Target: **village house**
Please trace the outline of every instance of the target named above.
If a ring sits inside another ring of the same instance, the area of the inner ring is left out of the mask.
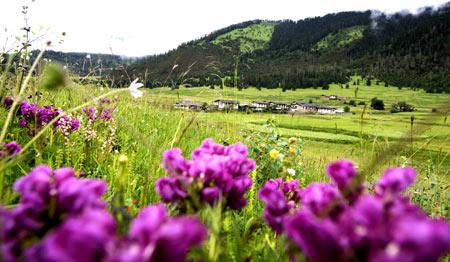
[[[336,112],[336,108],[331,106],[323,105],[315,103],[311,103],[299,102],[301,103],[294,102],[290,108],[289,112],[294,113],[308,113],[329,114],[335,114]]]
[[[290,109],[290,105],[286,103],[282,102],[270,102],[270,105],[272,109],[280,111],[288,110]]]
[[[175,108],[178,108],[188,110],[201,110],[202,108],[202,103],[195,102],[191,100],[187,99],[179,101],[177,101],[174,105]]]
[[[270,102],[264,101],[252,101],[250,105],[251,109],[254,111],[265,111],[269,108],[270,104]]]
[[[213,102],[215,106],[216,104],[219,110],[230,109],[238,110],[239,106],[239,101],[231,100],[223,100],[219,99],[214,101]]]

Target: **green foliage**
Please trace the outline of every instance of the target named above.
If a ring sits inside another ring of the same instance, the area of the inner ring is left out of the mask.
[[[372,109],[379,110],[384,110],[385,108],[384,101],[380,99],[379,99],[376,97],[375,97],[371,99],[371,105],[370,105]]]
[[[249,155],[258,163],[256,185],[261,186],[266,181],[271,178],[283,177],[286,178],[294,178],[302,180],[302,160],[301,156],[302,150],[302,145],[301,141],[295,137],[285,138],[280,135],[273,120],[268,120],[261,131],[257,131],[253,130],[244,136],[244,143],[248,145],[250,149]]]
[[[66,86],[67,84],[68,79],[67,74],[62,67],[56,64],[50,64],[45,67],[41,80],[41,87],[42,87],[48,90]]]
[[[392,104],[390,112],[392,113],[405,112],[410,112],[414,111],[414,107],[411,105],[403,101],[402,101],[400,102],[399,102]]]
[[[239,49],[241,53],[249,53],[267,48],[270,40],[272,36],[276,23],[270,22],[263,22],[258,24],[254,24],[244,28],[239,28],[221,35],[212,41],[213,44],[223,46],[230,46],[228,45],[236,40],[239,44]]]
[[[355,41],[363,38],[363,33],[366,27],[362,26],[354,26],[347,28],[341,29],[336,33],[331,33],[322,39],[318,42],[316,44],[313,48],[314,51],[324,51],[333,50],[337,48],[341,48],[351,44]]]

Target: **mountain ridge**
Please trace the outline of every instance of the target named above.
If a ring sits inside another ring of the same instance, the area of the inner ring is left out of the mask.
[[[187,42],[174,49],[162,54],[148,56],[125,62],[125,68],[119,59],[109,74],[112,86],[122,86],[127,84],[130,78],[139,77],[150,88],[169,85],[176,88],[182,84],[190,86],[234,86],[241,89],[250,86],[261,88],[283,88],[284,90],[313,87],[325,87],[331,83],[347,83],[351,75],[358,74],[368,79],[377,79],[398,87],[424,88],[427,92],[450,92],[450,23],[450,2],[435,10],[426,7],[418,15],[399,13],[389,15],[370,11],[358,12],[341,12],[294,21],[290,20],[252,20],[232,25],[215,31],[198,39]]]

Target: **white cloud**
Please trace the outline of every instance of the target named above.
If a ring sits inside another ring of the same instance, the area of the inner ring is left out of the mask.
[[[181,43],[200,37],[213,31],[232,24],[253,19],[268,19],[272,20],[289,19],[297,20],[309,17],[318,16],[333,12],[374,9],[390,13],[406,9],[414,12],[419,8],[425,6],[436,6],[446,2],[441,0],[390,1],[386,0],[372,0],[368,1],[346,0],[305,1],[301,0],[220,0],[156,0],[152,1],[146,0],[35,0],[29,7],[30,25],[35,29],[39,27],[49,28],[47,38],[53,39],[56,50],[110,53],[110,49],[117,54],[132,56],[138,56],[161,53],[177,47]],[[21,34],[19,28],[23,27],[23,18],[20,13],[22,5],[31,0],[2,0],[1,6],[2,12],[0,19],[0,48],[2,48],[7,35]],[[61,32],[67,32],[64,43],[60,45],[56,43]],[[8,34],[2,32],[4,27],[8,27]],[[35,44],[35,48],[39,48],[39,44]]]

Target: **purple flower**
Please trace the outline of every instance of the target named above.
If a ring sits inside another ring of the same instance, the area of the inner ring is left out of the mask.
[[[301,205],[298,211],[293,215],[284,215],[283,231],[303,252],[310,260],[317,261],[437,261],[439,257],[450,251],[450,226],[446,220],[431,219],[417,206],[410,202],[409,198],[399,194],[414,182],[415,170],[411,168],[391,168],[386,171],[375,187],[375,194],[356,192],[360,194],[357,198],[349,199],[344,195],[351,179],[355,174],[352,163],[339,161],[328,166],[327,170],[335,184],[317,183],[311,184],[300,193]],[[276,204],[276,200],[266,197],[266,211],[269,203]],[[270,185],[278,186],[279,182]]]
[[[12,97],[6,96],[5,95],[2,99],[2,103],[5,107],[9,109],[12,105],[14,101]]]
[[[184,158],[180,149],[176,148],[165,151],[163,154],[163,160],[162,164],[164,168],[169,175],[174,176],[187,175],[187,173],[190,167],[191,163]]]
[[[103,210],[88,209],[84,213],[77,217],[70,217],[65,220],[63,224],[58,227],[52,232],[47,235],[42,242],[28,249],[25,253],[25,257],[27,261],[88,261],[105,261],[115,249],[115,241],[116,225],[112,216]]]
[[[297,188],[300,184],[298,180],[293,180],[289,182],[284,182],[281,177],[275,180],[271,178],[259,192],[259,199],[266,204],[263,217],[266,221],[272,228],[276,233],[281,233],[283,229],[283,225],[284,219],[288,214],[297,208],[299,198],[298,197],[299,188]]]
[[[105,182],[101,180],[87,179],[78,179],[74,177],[73,169],[70,177],[61,181],[60,185],[58,186],[57,203],[58,208],[64,212],[71,213],[79,213],[83,210],[89,208],[89,209],[96,208],[102,209],[106,207],[105,202],[101,198],[107,190],[107,186]],[[55,173],[55,176],[57,176],[58,169]]]
[[[36,116],[37,112],[39,108],[36,104],[31,104],[25,101],[24,101],[20,104],[20,108],[19,113],[24,117],[29,120],[34,120]]]
[[[23,119],[20,119],[18,123],[20,127],[24,128],[24,126],[25,128],[28,124],[27,120],[22,118]]]
[[[241,143],[225,146],[217,144],[211,139],[206,139],[192,154],[192,160],[186,160],[183,156],[181,150],[176,148],[166,151],[163,155],[163,167],[170,176],[159,179],[156,184],[157,191],[165,202],[175,202],[181,199],[189,201],[193,198],[200,199],[209,204],[214,204],[219,197],[224,201],[225,205],[233,209],[239,209],[245,206],[247,202],[244,197],[247,190],[251,187],[252,181],[248,173],[255,168],[255,162],[251,159],[247,158],[247,149],[245,145]],[[194,209],[200,208],[197,202],[192,202]],[[187,192],[196,195],[189,198]]]
[[[313,261],[343,261],[344,250],[344,246],[339,242],[339,231],[335,224],[327,219],[323,220],[319,219],[309,212],[299,211],[298,213],[286,219],[285,228],[288,237],[294,241],[294,243],[298,245],[305,254],[308,257]]]
[[[22,149],[22,147],[15,141],[10,141],[12,142],[6,143],[3,145],[6,150],[10,156],[13,156],[20,152]]]
[[[380,180],[376,183],[375,188],[376,193],[380,195],[391,194],[395,195],[400,193],[412,184],[413,185],[416,174],[415,168],[408,167],[406,168],[390,168],[386,170]]]
[[[40,219],[47,217],[53,217],[58,221],[59,217],[68,214],[76,215],[81,213],[86,209],[104,209],[106,205],[101,198],[106,191],[106,185],[103,181],[90,179],[77,179],[72,168],[62,168],[53,170],[46,166],[38,166],[31,171],[27,176],[22,177],[14,184],[14,188],[20,195],[20,209],[25,217],[31,221],[40,222]],[[47,213],[52,211],[52,214]]]
[[[76,118],[72,118],[70,124],[72,131],[74,131],[78,129],[80,124],[80,120]]]
[[[201,192],[201,196],[203,200],[211,205],[212,205],[219,199],[220,195],[220,190],[218,187],[214,186],[213,187],[209,187],[203,188]]]
[[[110,102],[112,101],[108,98],[104,98],[100,99],[100,102],[106,104],[112,103]]]
[[[191,247],[201,244],[207,236],[207,228],[199,222],[198,219],[189,217],[176,217],[172,218],[167,215],[167,212],[163,205],[154,205],[143,209],[132,222],[128,236],[128,242],[123,249],[117,253],[112,261],[185,261],[187,253]]]
[[[351,161],[345,160],[341,160],[332,163],[328,165],[326,169],[328,176],[332,178],[333,181],[340,190],[344,190],[351,182],[352,178],[356,176],[357,172],[354,165]]]
[[[79,127],[80,122],[77,118],[70,116],[64,115],[57,120],[54,124],[57,128],[58,126],[63,135],[67,136],[72,132],[78,129]],[[59,114],[63,114],[63,112],[59,112]]]
[[[7,210],[0,206],[0,258],[7,262],[11,261],[15,261],[18,255],[16,251],[20,250],[20,246],[19,237],[20,233],[17,228],[12,211]]]
[[[37,109],[38,126],[40,126],[43,124],[48,124],[55,116],[55,112],[50,108],[42,107]]]
[[[158,193],[161,197],[163,201],[168,202],[175,202],[180,200],[188,196],[188,194],[183,188],[180,181],[175,178],[171,177],[162,177],[156,181],[156,189]]]
[[[112,115],[112,114],[115,110],[117,108],[113,107],[108,108],[104,109],[102,113],[100,115],[100,119],[104,120],[106,121],[111,119]]]
[[[129,238],[141,246],[145,247],[155,241],[157,236],[155,233],[163,223],[165,223],[168,218],[167,211],[163,205],[159,204],[159,205],[150,206],[145,208],[141,210],[137,216],[133,221],[130,226],[129,234]]]
[[[399,260],[408,261],[437,261],[439,257],[450,251],[450,225],[444,220],[421,219],[415,218],[408,217],[394,221],[393,222],[393,236],[392,242],[388,244],[386,251],[388,256],[395,257]],[[398,252],[389,253],[389,245],[393,245],[398,247]]]
[[[189,217],[176,217],[169,220],[159,228],[158,237],[155,243],[155,248],[150,261],[186,261],[186,257],[191,247],[199,245],[207,238],[207,230],[205,226],[201,224],[197,218]]]
[[[300,193],[301,200],[302,202],[301,209],[307,210],[319,216],[324,213],[330,212],[332,211],[341,204],[341,197],[338,190],[334,185],[325,183],[311,183],[304,189]]]
[[[26,176],[21,177],[15,182],[14,186],[14,190],[20,194],[20,203],[24,205],[32,206],[36,213],[40,212],[45,209],[46,204],[50,201],[51,182],[51,178],[52,170],[46,166],[42,165],[35,168]]]
[[[84,108],[83,107],[82,112],[86,114],[89,120],[93,121],[97,118],[96,113],[96,109],[94,107],[90,107],[88,108]]]

